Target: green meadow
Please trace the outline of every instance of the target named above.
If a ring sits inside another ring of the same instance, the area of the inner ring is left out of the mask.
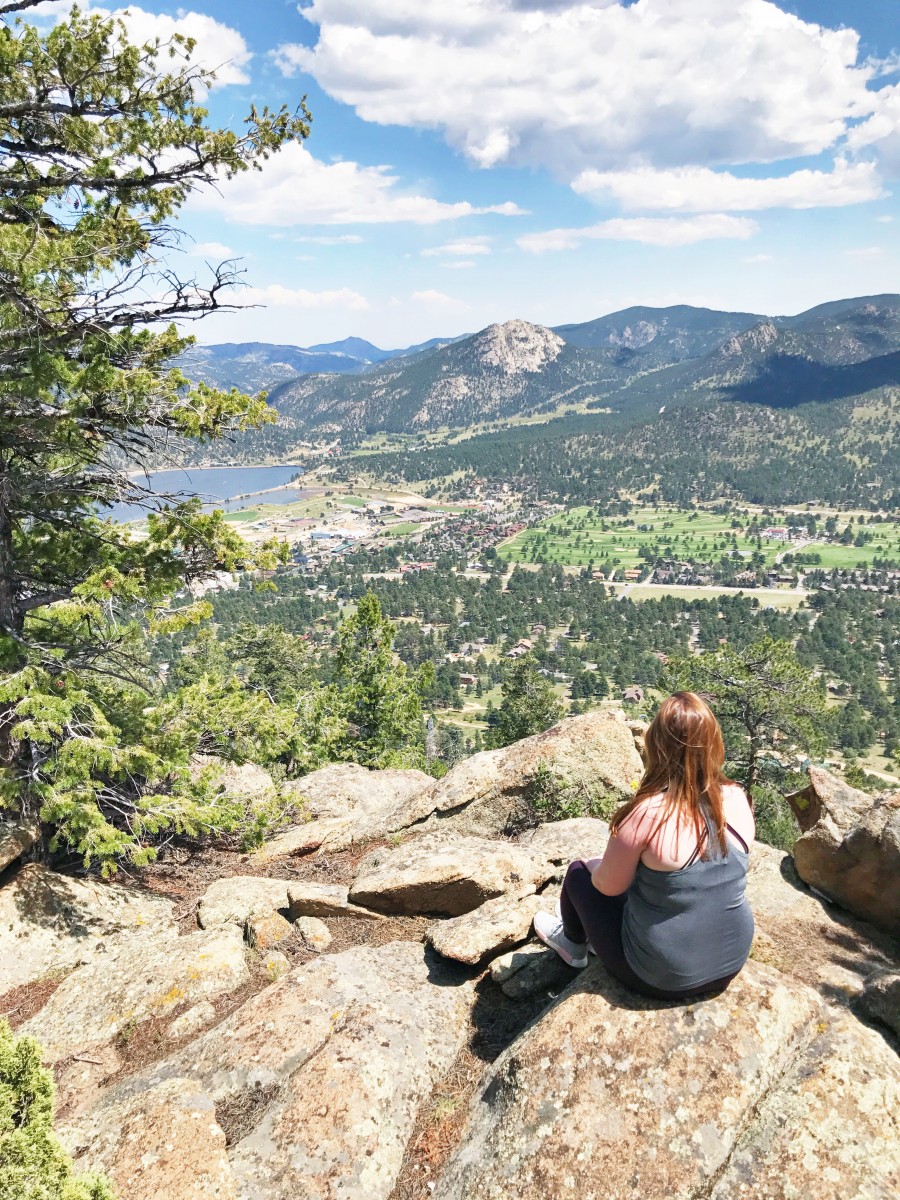
[[[766,566],[774,565],[778,556],[786,552],[820,556],[822,569],[847,568],[872,564],[874,558],[891,559],[900,567],[900,522],[886,522],[863,526],[873,539],[862,547],[815,541],[803,548],[772,538],[756,538],[731,523],[736,519],[748,525],[748,518],[717,514],[703,510],[687,511],[669,508],[634,508],[628,517],[598,517],[592,508],[580,507],[555,515],[513,537],[499,549],[502,557],[511,562],[545,562],[580,567],[593,563],[597,570],[612,567],[624,570],[641,566],[640,548],[649,546],[656,556],[694,562],[715,561],[736,551],[749,564],[754,553],[762,556]],[[838,519],[840,528],[847,524],[849,516],[841,514]],[[785,518],[774,518],[772,525],[787,524]]]

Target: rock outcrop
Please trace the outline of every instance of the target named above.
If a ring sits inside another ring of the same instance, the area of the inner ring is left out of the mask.
[[[106,1171],[123,1200],[386,1200],[393,1195],[444,1200],[535,1200],[576,1195],[625,1200],[670,1196],[677,1200],[879,1200],[900,1193],[900,964],[894,939],[805,886],[791,857],[759,843],[752,848],[747,887],[757,931],[750,962],[724,994],[679,1004],[644,1000],[616,984],[596,961],[578,973],[530,936],[534,912],[554,908],[567,862],[603,852],[610,832],[596,817],[550,822],[511,836],[539,764],[547,762],[558,785],[612,806],[627,795],[641,768],[631,730],[617,718],[594,713],[510,748],[475,757],[435,784],[417,773],[330,768],[304,781],[311,820],[279,840],[282,863],[232,858],[236,869],[274,872],[215,879],[196,905],[199,928],[185,932],[171,901],[131,887],[67,878],[36,864],[10,866],[0,887],[0,989],[25,987],[19,1029],[40,1038],[59,1079],[63,1141],[80,1168]],[[889,863],[894,806],[811,775],[804,836],[831,844],[837,882],[815,887],[841,901],[864,894],[858,849],[875,847],[876,875]],[[393,832],[391,843],[331,857],[331,847]],[[292,857],[310,831],[327,853],[304,864]],[[462,1085],[472,1097],[446,1125],[437,1120]]]
[[[393,830],[389,814],[433,785],[434,778],[418,770],[371,770],[352,763],[332,764],[284,786],[282,794],[309,818],[306,823],[288,829],[272,838],[262,850],[266,856],[309,852],[324,846],[332,850],[342,849],[350,845],[380,837]]]
[[[127,1200],[193,1200],[194,1196],[264,1197],[268,1200],[335,1200],[339,1197],[386,1200],[394,1185],[419,1106],[461,1051],[467,1035],[473,987],[451,976],[416,943],[396,942],[375,949],[363,947],[315,959],[259,993],[214,1029],[156,1067],[106,1091],[92,1107],[64,1124],[59,1133],[79,1166],[105,1170]]]
[[[114,944],[137,933],[170,925],[172,906],[170,902],[138,890],[91,880],[80,880],[59,874],[37,863],[25,864],[12,879],[0,888],[0,988],[6,989],[40,979],[53,972],[62,973],[89,959],[95,950],[109,951]]]
[[[480,752],[458,764],[442,780],[397,806],[387,817],[385,833],[413,827],[452,829],[465,835],[498,836],[520,823],[530,784],[542,766],[551,770],[560,793],[576,796],[586,805],[608,817],[620,803],[631,797],[644,769],[632,732],[619,714],[598,710],[564,720],[547,731],[498,750]]]
[[[895,935],[900,934],[900,793],[875,799],[821,770],[812,766],[809,770],[809,787],[789,798],[803,833],[794,846],[793,856],[798,873],[803,880],[857,915]]]
[[[149,931],[119,939],[109,946],[95,945],[89,958],[69,973],[38,1014],[26,1023],[22,1030],[40,1039],[48,1060],[54,1062],[71,1054],[88,1052],[152,1017],[167,1016],[183,1004],[206,1000],[236,990],[249,976],[242,930],[234,926],[223,926],[211,931],[201,931],[178,938],[176,929]]]
[[[831,1015],[814,991],[765,967],[752,963],[722,996],[684,1006],[641,1000],[610,979],[599,965],[589,968],[555,1005],[489,1068],[474,1098],[459,1148],[432,1192],[436,1200],[537,1200],[566,1195],[602,1195],[607,1200],[664,1196],[684,1200],[702,1195],[716,1198],[810,1196],[825,1200],[894,1195],[900,1181],[900,1062],[880,1037],[843,1014]]]

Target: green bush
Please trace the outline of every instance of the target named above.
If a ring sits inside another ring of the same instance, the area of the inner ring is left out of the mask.
[[[74,1176],[71,1161],[52,1132],[54,1109],[54,1084],[51,1072],[41,1066],[41,1047],[35,1039],[28,1037],[15,1038],[6,1020],[0,1020],[0,1200],[116,1200],[108,1183],[98,1176]]]
[[[592,789],[583,782],[573,783],[557,768],[544,759],[538,765],[525,788],[523,797],[508,832],[531,827],[541,823],[580,817],[597,817],[608,821],[619,806],[620,801],[602,789]]]
[[[757,839],[781,850],[791,852],[795,842],[800,835],[800,830],[787,801],[775,786],[761,785],[753,790]]]

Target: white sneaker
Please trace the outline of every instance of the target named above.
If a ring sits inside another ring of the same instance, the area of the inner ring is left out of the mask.
[[[561,911],[561,905],[559,900],[557,900],[555,910],[557,919],[561,922],[562,918]],[[588,953],[596,958],[597,953],[590,942],[588,940],[587,947]]]
[[[552,949],[569,965],[575,968],[584,968],[588,961],[587,953],[588,947],[586,942],[574,942],[566,937],[561,920],[553,915],[545,912],[538,912],[534,919],[534,928],[538,938]]]

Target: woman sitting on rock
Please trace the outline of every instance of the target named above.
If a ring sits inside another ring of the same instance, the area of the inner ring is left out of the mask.
[[[616,812],[611,823],[611,836],[604,857],[571,863],[564,882],[557,915],[538,913],[533,924],[539,937],[573,967],[584,967],[590,949],[616,978],[640,994],[671,1000],[723,989],[741,969],[749,954],[755,925],[744,893],[749,847],[756,833],[753,813],[744,790],[722,774],[725,754],[721,730],[712,710],[696,694],[685,692],[666,698],[646,735],[646,770],[636,795]]]

